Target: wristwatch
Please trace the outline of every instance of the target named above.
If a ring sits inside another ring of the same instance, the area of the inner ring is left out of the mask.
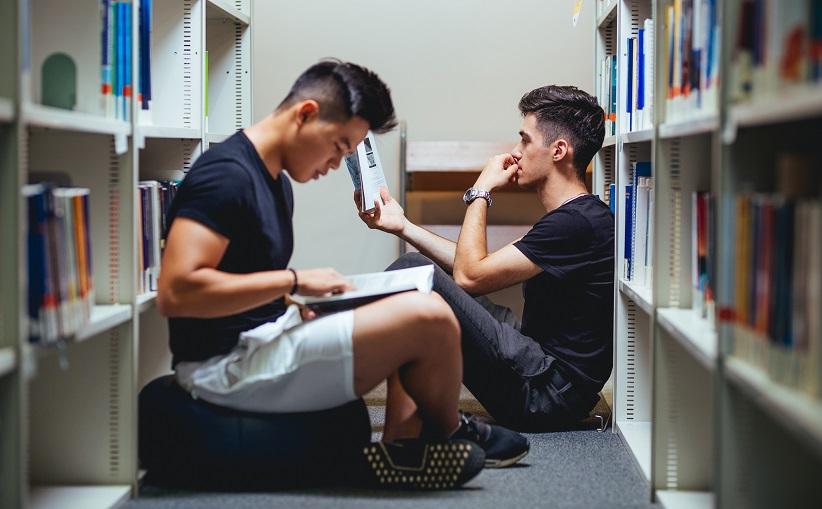
[[[486,201],[489,208],[492,204],[492,199],[489,191],[484,191],[478,190],[472,187],[472,188],[467,189],[463,196],[463,200],[467,206],[469,204],[473,201],[478,198],[484,198]]]

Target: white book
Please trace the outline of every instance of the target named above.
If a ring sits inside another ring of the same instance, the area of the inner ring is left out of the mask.
[[[361,195],[361,211],[366,212],[374,210],[376,200],[380,200],[381,205],[383,203],[380,194],[380,188],[387,187],[387,184],[373,134],[370,130],[363,141],[358,145],[353,153],[345,157],[345,162],[355,188],[359,190]]]
[[[397,293],[416,290],[425,293],[430,293],[433,287],[434,265],[423,266],[391,271],[345,276],[355,289],[338,294],[317,297],[305,296],[297,294],[289,297],[295,302],[319,313],[327,313],[351,309]]]
[[[648,185],[648,223],[646,239],[645,260],[645,279],[649,286],[653,279],[653,262],[654,240],[654,178],[652,177],[647,179]]]
[[[639,177],[636,195],[636,223],[634,234],[635,255],[633,259],[633,281],[641,286],[645,286],[646,282],[645,274],[648,219],[648,211],[649,191],[647,177]]]
[[[653,127],[653,119],[655,88],[654,74],[655,64],[655,48],[654,21],[647,18],[644,22],[644,43],[645,47],[644,52],[644,88],[645,94],[643,116],[642,121],[645,129]]]

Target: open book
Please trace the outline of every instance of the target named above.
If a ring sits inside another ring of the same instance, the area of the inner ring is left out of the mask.
[[[387,187],[386,181],[372,132],[369,131],[363,141],[358,145],[353,153],[345,157],[345,162],[355,188],[359,189],[362,198],[361,205],[361,212],[367,212],[375,209],[375,200],[380,198],[380,187]]]
[[[343,293],[320,297],[313,297],[298,295],[291,295],[291,300],[320,314],[351,309],[382,298],[398,293],[415,290],[425,293],[430,293],[433,286],[434,265],[423,266],[384,272],[362,274],[346,276],[356,289]]]

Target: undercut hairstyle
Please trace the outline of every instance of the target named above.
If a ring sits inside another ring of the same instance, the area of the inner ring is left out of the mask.
[[[319,114],[322,120],[345,123],[355,115],[367,121],[371,130],[376,133],[381,134],[392,130],[397,124],[389,88],[375,73],[359,65],[334,59],[324,59],[303,72],[297,79],[286,97],[277,108],[278,112],[304,100],[315,100],[320,105]]]
[[[604,112],[594,97],[574,86],[564,86],[550,85],[538,88],[524,95],[519,102],[519,109],[523,116],[532,113],[536,115],[537,125],[543,136],[545,145],[548,146],[560,138],[565,138],[573,148],[573,163],[579,179],[584,181],[587,167],[601,147],[605,136],[604,125]]]

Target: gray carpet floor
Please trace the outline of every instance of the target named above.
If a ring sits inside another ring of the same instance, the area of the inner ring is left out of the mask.
[[[559,508],[651,508],[649,486],[620,438],[609,430],[605,432],[585,431],[527,435],[531,442],[531,452],[520,464],[508,469],[485,470],[461,490],[438,492],[392,492],[346,489],[336,489],[266,493],[215,493],[170,491],[148,486],[142,489],[140,497],[125,504],[126,509],[182,509],[221,508],[241,509],[276,508],[327,508],[331,509],[392,508],[509,508],[529,509],[546,507]],[[372,408],[372,422],[382,423],[382,408]]]

